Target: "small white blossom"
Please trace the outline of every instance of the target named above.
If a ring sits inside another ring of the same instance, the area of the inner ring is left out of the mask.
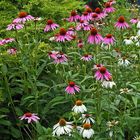
[[[129,65],[130,65],[130,63],[127,59],[121,58],[119,59],[118,60],[118,65],[122,66],[126,66],[125,67]]]
[[[137,24],[137,28],[140,28],[140,20]]]
[[[124,39],[125,46],[126,45],[130,45],[134,43],[131,39]]]
[[[117,86],[116,85],[114,81],[105,81],[105,79],[102,83],[102,87],[109,88],[111,88],[112,90],[113,86]]]

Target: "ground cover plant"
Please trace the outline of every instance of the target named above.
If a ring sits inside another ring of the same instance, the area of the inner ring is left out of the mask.
[[[140,27],[139,10],[136,4],[132,6],[125,1],[118,1],[110,0],[100,3],[97,8],[90,7],[81,1],[71,0],[52,1],[48,0],[14,1],[1,1],[2,8],[0,10],[2,14],[1,19],[2,26],[0,28],[1,37],[0,42],[0,99],[0,139],[5,140],[82,140],[86,139],[97,140],[140,140]],[[8,14],[10,9],[12,14]]]

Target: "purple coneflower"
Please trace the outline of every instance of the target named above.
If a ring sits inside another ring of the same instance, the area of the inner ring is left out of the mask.
[[[85,55],[81,57],[81,60],[87,61],[91,61],[92,59],[92,55],[86,54]]]
[[[80,21],[76,27],[76,29],[77,31],[82,30],[86,30],[87,31],[91,30],[92,27],[87,21],[81,20]]]
[[[76,35],[74,27],[70,27],[67,32],[68,34],[73,36]]]
[[[57,58],[54,58],[54,63],[58,63],[56,64],[67,62],[68,60],[67,55],[61,52],[57,54],[56,55],[55,57]]]
[[[95,13],[98,15],[99,19],[102,19],[106,17],[108,15],[106,13],[102,12],[102,10],[101,9],[97,7],[95,10]]]
[[[109,1],[111,5],[116,4],[116,1],[114,0],[109,0],[108,3]]]
[[[17,53],[17,49],[15,48],[9,48],[7,51],[7,53],[11,55],[15,55]]]
[[[33,113],[28,112],[26,113],[22,116],[21,115],[20,120],[25,120],[23,119],[28,120],[28,123],[35,122],[36,122],[40,119],[37,115]]]
[[[91,17],[93,18],[90,20],[95,21],[99,20],[99,18],[98,14],[94,13],[93,13]]]
[[[95,76],[96,80],[101,80],[101,81],[105,80],[109,80],[111,76],[111,75],[108,71],[103,65],[102,67],[101,67],[95,72]]]
[[[106,2],[105,4],[105,8],[102,10],[106,13],[111,13],[115,11],[115,10],[114,6],[113,8],[110,2]]]
[[[133,18],[129,21],[133,24],[135,24],[139,22],[140,21],[136,18]]]
[[[48,53],[49,57],[53,59],[56,59],[56,55],[60,52],[56,51],[52,51]]]
[[[59,32],[60,33],[56,35],[56,41],[59,42],[71,41],[73,39],[71,35],[69,35],[66,29],[62,28],[61,28]]]
[[[88,14],[91,18],[92,12],[93,12],[91,8],[88,7],[88,9],[87,7],[85,11],[89,13]]]
[[[47,19],[47,24],[44,30],[44,32],[46,32],[54,30],[59,27],[59,25],[55,23],[50,19],[48,21]]]
[[[88,38],[88,43],[93,44],[99,44],[103,41],[103,37],[99,34],[98,33],[96,29],[97,28],[92,28],[90,32],[90,34]]]
[[[23,28],[24,26],[25,25],[18,23],[14,22],[8,25],[6,30],[19,30]]]
[[[102,66],[103,68],[103,64],[96,64],[93,66],[93,70],[97,70],[101,68]]]
[[[69,22],[75,22],[80,19],[80,17],[74,9],[71,13],[71,15],[68,19]]]
[[[9,43],[14,42],[16,40],[13,38],[6,38],[2,40],[1,41],[1,42],[3,45]]]
[[[125,21],[125,20],[124,16],[120,16],[118,19],[118,21],[115,25],[116,28],[121,29],[129,28],[128,22],[127,24]]]
[[[111,35],[113,34],[107,34],[105,38],[104,39],[103,43],[108,45],[111,44],[113,45],[115,41],[115,38]]]
[[[87,11],[83,12],[83,13],[81,17],[81,20],[86,21],[87,21],[91,20],[91,16],[89,15]]]
[[[33,20],[35,18],[33,16],[29,15],[27,14],[29,13],[22,11],[24,12],[20,12],[18,16],[18,18],[14,19],[13,22],[18,23],[25,23],[26,21]]]
[[[75,84],[75,83],[76,82],[70,81],[68,86],[66,87],[65,91],[69,94],[75,94],[75,92],[79,92],[80,91],[80,87]]]

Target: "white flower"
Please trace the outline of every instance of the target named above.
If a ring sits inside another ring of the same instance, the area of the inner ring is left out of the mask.
[[[132,139],[135,140],[140,140],[140,136],[136,136]]]
[[[138,46],[139,48],[140,44],[140,42],[139,40],[136,44],[136,46]]]
[[[109,131],[109,136],[112,137],[113,135],[113,131]]]
[[[55,37],[51,37],[50,36],[49,41],[53,41],[57,38]]]
[[[127,66],[131,63],[125,58],[121,58],[119,59],[118,60],[118,65],[123,66]]]
[[[84,106],[81,100],[77,100],[75,105],[72,109],[72,111],[74,111],[76,113],[83,113],[87,111],[87,107],[86,109],[85,104]]]
[[[116,85],[114,81],[103,81],[102,83],[102,87],[109,88],[111,88],[112,90],[113,86],[117,86]]]
[[[108,50],[112,47],[111,46],[110,44],[106,44],[102,43],[101,46],[103,49]]]
[[[65,135],[69,135],[70,137],[73,128],[72,123],[73,122],[68,122],[64,119],[60,119],[58,123],[53,126],[53,136],[56,136],[54,135],[58,136]]]
[[[129,45],[133,44],[133,41],[130,39],[124,39],[124,41],[125,45]]]
[[[91,116],[90,114],[82,114],[82,116],[83,117],[79,118],[83,120],[83,123],[87,123],[92,124],[90,123],[95,123],[95,121]]]
[[[109,129],[114,126],[118,124],[120,122],[113,120],[112,121],[108,121],[107,124],[107,125]]]
[[[138,36],[131,36],[130,39],[134,41],[138,41]]]
[[[140,20],[137,24],[137,28],[140,28]]]
[[[78,128],[80,131],[80,133],[84,139],[85,138],[90,139],[93,135],[94,134],[94,130],[92,129],[90,124],[88,123],[86,123],[82,126],[84,127],[80,127]]]
[[[127,93],[131,92],[132,90],[131,88],[130,90],[127,88],[122,88],[124,89],[120,89],[120,94]]]
[[[138,30],[137,35],[138,36],[140,36],[140,30]]]

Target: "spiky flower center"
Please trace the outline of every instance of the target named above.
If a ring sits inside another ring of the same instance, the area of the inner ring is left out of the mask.
[[[83,126],[84,129],[90,129],[91,127],[92,126],[88,123],[85,123]]]
[[[60,30],[60,35],[66,35],[66,29],[62,28]]]
[[[98,64],[95,66],[100,67],[101,67],[101,64]]]
[[[27,117],[31,117],[32,115],[32,113],[28,112],[24,114],[26,118]]]
[[[90,55],[86,54],[85,53],[84,57],[88,57]]]
[[[92,18],[97,18],[98,16],[95,12],[93,15],[92,13]]]
[[[87,16],[88,14],[88,12],[86,11],[82,13],[84,14],[82,15]]]
[[[18,16],[20,17],[18,18],[23,18],[27,16],[28,15],[27,12],[20,12]]]
[[[84,21],[82,20],[80,20],[80,23],[84,23]]]
[[[123,23],[124,23],[125,19],[123,16],[121,16],[118,18],[118,22]]]
[[[63,58],[62,57],[62,56],[59,52],[59,55],[58,53],[56,57],[59,59]]]
[[[101,9],[100,8],[96,8],[95,11],[98,15],[99,14],[101,13]]]
[[[92,9],[91,8],[88,8],[87,7],[86,12],[91,13],[92,13]]]
[[[75,82],[71,81],[69,82],[69,86],[74,87],[75,86]]]
[[[91,32],[91,35],[97,35],[97,29],[96,28],[92,28],[90,32]]]
[[[81,100],[77,100],[76,103],[77,106],[81,106],[83,104]]]
[[[112,38],[112,34],[107,34],[106,37],[108,38]]]
[[[106,2],[105,5],[106,8],[112,7],[111,6],[110,2]]]
[[[66,120],[64,119],[60,119],[59,121],[59,125],[62,126],[66,126]]]
[[[10,40],[10,38],[5,38],[5,40]]]
[[[102,67],[99,69],[101,74],[105,74],[106,72],[106,68],[104,67]]]
[[[49,19],[48,21],[47,19],[47,25],[49,25],[53,24],[53,21]]]
[[[71,13],[71,16],[76,16],[77,14],[75,10],[74,9]]]
[[[127,60],[126,59],[125,55],[123,58],[122,56],[123,61]]]
[[[85,117],[88,118],[92,115],[89,114],[85,114]]]

